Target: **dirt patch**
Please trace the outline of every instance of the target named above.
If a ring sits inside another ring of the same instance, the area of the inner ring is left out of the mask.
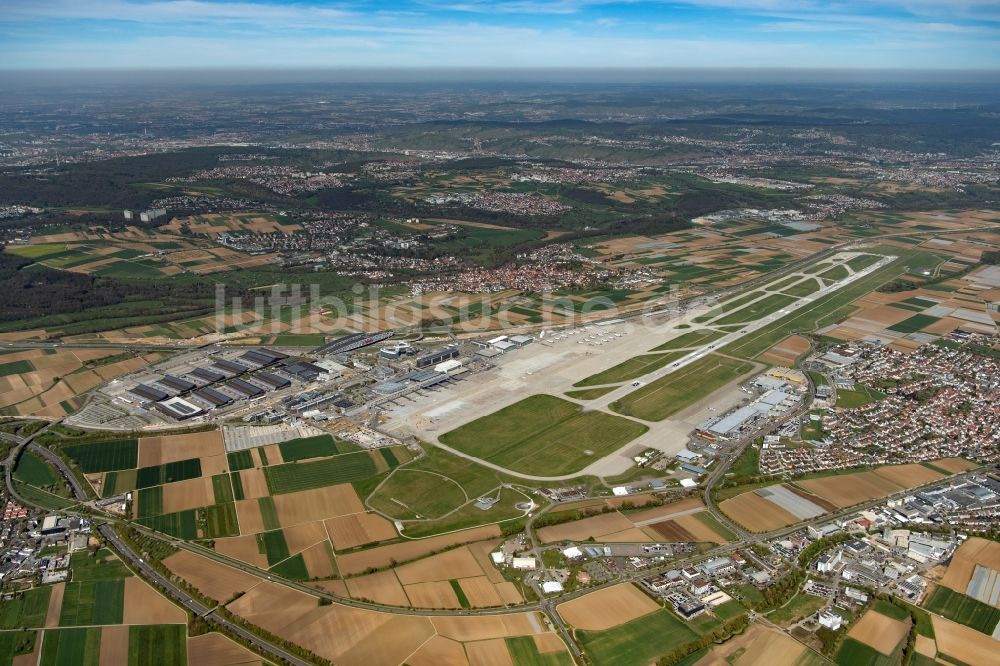
[[[483,572],[476,559],[467,547],[462,547],[428,557],[409,564],[398,567],[395,572],[403,585],[426,582],[439,581],[446,581],[451,579],[481,576]]]
[[[463,642],[487,640],[498,638],[533,635],[544,633],[543,624],[534,612],[513,614],[474,616],[443,616],[430,618],[438,634]]]
[[[295,554],[304,550],[322,541],[326,541],[327,535],[324,525],[320,520],[315,522],[302,524],[292,527],[284,528],[283,532],[290,554]]]
[[[932,620],[937,648],[942,655],[946,655],[967,664],[984,664],[995,663],[997,651],[997,642],[989,636],[967,627],[932,614]]]
[[[193,637],[188,639],[188,664],[203,666],[257,666],[263,663],[257,655],[219,633],[213,632]],[[109,662],[107,663],[127,663],[127,661]]]
[[[65,589],[65,583],[60,582],[53,585],[51,589],[47,613],[44,627],[47,628],[59,627],[59,620]]]
[[[262,569],[267,569],[269,565],[265,554],[260,552],[256,534],[238,536],[215,539],[214,543],[216,552],[252,565]]]
[[[415,608],[444,609],[455,609],[462,608],[455,592],[448,581],[416,583],[403,586],[410,601],[410,604]]]
[[[630,583],[624,583],[588,594],[557,606],[558,613],[567,623],[578,629],[597,631],[619,626],[639,617],[660,609],[659,605]]]
[[[900,486],[879,475],[872,471],[853,474],[837,475],[816,479],[797,481],[797,485],[831,502],[841,508],[851,506],[868,500],[881,498],[901,490]]]
[[[105,626],[101,629],[99,659],[101,664],[127,664],[129,660],[129,625],[115,625],[113,626]]]
[[[504,603],[510,605],[516,605],[524,602],[524,598],[517,586],[513,582],[507,581],[495,583],[497,591]]]
[[[931,464],[937,467],[953,473],[959,473],[966,470],[975,468],[977,464],[961,458],[945,458],[931,461]]]
[[[149,437],[139,438],[138,457],[138,467],[151,466],[188,459],[209,456],[223,455],[225,451],[221,432],[217,430],[204,432],[187,434]]]
[[[806,650],[804,646],[785,634],[753,624],[750,629],[757,628],[755,632],[747,631],[743,635],[726,642],[722,647],[713,650],[713,654],[729,649],[727,656],[732,655],[741,648],[746,649],[734,662],[740,666],[795,666]]]
[[[123,624],[187,624],[187,613],[136,576],[124,579],[124,603]]]
[[[940,584],[964,594],[977,564],[987,568],[1000,571],[1000,543],[998,543],[977,537],[971,537],[960,546],[955,552],[945,574],[941,580]]]
[[[720,510],[733,520],[747,529],[754,532],[766,532],[797,523],[799,519],[791,513],[751,491],[723,501],[719,505]]]
[[[249,500],[269,496],[269,491],[263,470],[256,468],[252,468],[239,471],[241,483],[244,493],[244,497]]]
[[[459,579],[459,584],[471,606],[478,608],[498,606],[502,606],[504,603],[494,585],[484,576],[478,576],[476,577]]]
[[[215,503],[212,481],[211,477],[205,476],[162,485],[163,513],[172,513],[211,505]]]
[[[469,643],[465,646],[469,661],[470,666],[513,666],[513,662],[508,650],[504,639],[493,639],[489,640]]]
[[[258,501],[254,499],[240,500],[235,502],[235,507],[239,524],[240,534],[244,535],[257,533],[265,531],[263,520],[260,510]]]
[[[467,666],[469,663],[466,657],[465,650],[462,644],[440,636],[434,636],[425,643],[415,652],[406,659],[405,663],[411,666]]]
[[[583,541],[592,538],[599,541],[601,536],[633,528],[633,522],[620,513],[613,512],[552,526],[544,527],[538,530],[538,537],[544,543],[550,543],[562,541]]]
[[[316,598],[308,594],[268,581],[263,581],[248,592],[228,605],[228,610],[277,635],[285,636],[286,629],[292,626],[310,611],[318,607]]]
[[[410,605],[409,600],[394,572],[391,569],[360,577],[347,579],[346,583],[347,589],[351,597],[357,599],[368,599],[377,603],[405,607]]]
[[[184,579],[204,595],[221,602],[229,599],[239,592],[246,592],[262,581],[260,578],[187,551],[182,550],[164,559],[163,563],[170,571]]]
[[[545,633],[543,634],[537,634],[532,637],[536,648],[540,654],[545,654],[563,652],[567,650],[566,645],[558,635],[553,633]]]
[[[392,522],[376,514],[358,513],[330,519],[325,522],[331,540],[336,550],[340,551],[363,545],[395,538],[397,533]]]
[[[934,639],[924,636],[918,634],[916,637],[915,646],[915,651],[927,657],[934,658],[937,653],[937,646]]]
[[[888,617],[870,609],[848,632],[848,636],[873,648],[884,655],[890,655],[899,643],[907,634],[909,630],[908,624]]]
[[[310,578],[326,578],[335,575],[336,570],[331,557],[332,551],[327,541],[324,540],[302,551],[303,560]]]
[[[338,565],[343,575],[359,573],[370,567],[385,567],[397,562],[406,562],[450,546],[494,538],[501,536],[500,530],[495,524],[460,531],[445,535],[383,546],[339,556]]]
[[[904,488],[909,488],[929,483],[945,476],[922,465],[916,464],[904,464],[906,465],[890,466],[877,468],[874,472],[878,475]]]
[[[280,524],[284,526],[291,526],[308,522],[313,522],[348,514],[365,512],[364,507],[351,484],[339,484],[322,488],[274,496],[274,502]]]
[[[726,539],[719,534],[709,526],[701,521],[696,514],[678,517],[674,520],[681,528],[693,536],[695,541],[704,542],[712,542],[720,544],[726,543]]]

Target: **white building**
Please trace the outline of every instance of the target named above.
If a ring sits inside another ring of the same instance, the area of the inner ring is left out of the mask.
[[[820,614],[818,620],[820,625],[834,631],[839,630],[843,623],[843,618],[839,615],[827,609]]]

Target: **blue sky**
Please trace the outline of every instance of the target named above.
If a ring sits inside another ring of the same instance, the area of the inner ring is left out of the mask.
[[[346,2],[247,0],[0,0],[0,68],[270,68],[441,67],[518,68],[541,67],[720,68],[740,67],[958,69],[1000,69],[1000,0],[695,0],[662,2],[638,0],[611,2],[599,0],[385,0]]]

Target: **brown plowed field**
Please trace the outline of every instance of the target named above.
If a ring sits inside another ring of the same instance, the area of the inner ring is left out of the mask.
[[[215,503],[212,480],[210,477],[205,476],[162,485],[163,513],[172,513],[211,505]]]
[[[881,498],[901,490],[900,486],[871,471],[852,474],[835,475],[816,479],[797,481],[796,484],[808,491],[828,500],[841,508],[848,507],[869,500]]]
[[[347,483],[317,489],[278,495],[273,498],[280,524],[284,526],[291,526],[303,523],[323,520],[342,515],[365,512],[364,508],[352,485]]]
[[[651,537],[641,529],[633,527],[625,530],[604,535],[598,537],[598,541],[610,543],[650,543],[658,540]]]
[[[259,549],[256,535],[249,534],[240,536],[220,538],[214,541],[214,549],[219,553],[242,561],[262,569],[268,569],[267,557]]]
[[[936,615],[931,615],[938,651],[942,654],[956,659],[963,663],[982,665],[996,663],[997,649],[998,642],[987,635]]]
[[[493,584],[484,576],[478,576],[476,577],[459,579],[459,584],[472,607],[481,608],[485,607],[502,606],[504,602]]]
[[[163,564],[171,571],[185,580],[203,594],[220,602],[229,599],[239,592],[245,592],[261,582],[260,578],[187,551],[182,550],[164,559]]]
[[[185,611],[174,604],[138,577],[133,576],[125,579],[124,584],[124,601],[123,624],[186,624],[188,619]]]
[[[909,624],[887,617],[870,609],[848,632],[848,636],[868,645],[884,655],[890,655],[899,643],[907,634],[909,630]]]
[[[324,540],[304,550],[302,554],[307,571],[311,578],[326,578],[334,575],[336,572],[331,556],[332,552],[327,541]]]
[[[796,495],[818,506],[828,512],[833,512],[839,508],[831,502],[813,494],[807,492],[799,488],[792,484],[783,484],[783,486]]]
[[[605,535],[633,528],[633,522],[620,513],[612,512],[561,524],[541,528],[537,531],[539,539],[544,543],[550,543],[562,541],[583,541],[592,537],[598,540]]]
[[[558,635],[554,633],[545,633],[543,634],[537,634],[532,637],[534,641],[536,648],[540,654],[546,654],[558,652],[563,652],[567,650],[566,645]]]
[[[709,654],[697,662],[698,666],[722,666],[732,663],[742,666],[796,666],[808,648],[785,634],[752,623],[746,631],[719,646],[715,646]]]
[[[253,534],[265,531],[262,517],[257,499],[248,499],[246,500],[239,500],[235,502],[236,511],[239,524],[240,534],[244,535]]]
[[[338,556],[338,566],[343,575],[360,573],[370,567],[385,567],[397,562],[406,562],[453,545],[468,543],[502,536],[499,529],[495,524],[460,531],[444,535],[383,546],[344,555]]]
[[[477,616],[443,616],[430,618],[438,634],[463,642],[476,641],[499,638],[532,635],[544,632],[543,624],[533,611],[524,613]]]
[[[125,625],[114,625],[101,627],[99,654],[99,664],[127,664],[129,660],[129,626]]]
[[[748,491],[737,496],[723,501],[719,505],[720,510],[733,520],[747,529],[754,532],[766,532],[790,525],[800,521],[794,515],[775,504],[761,497],[752,491]]]
[[[468,666],[469,662],[466,657],[465,650],[462,644],[440,636],[434,636],[424,644],[415,652],[406,659],[405,663],[411,666]]]
[[[878,475],[904,488],[910,488],[928,483],[943,478],[943,475],[922,465],[916,464],[904,464],[905,465],[879,467],[873,471]]]
[[[59,617],[61,612],[62,602],[65,591],[65,583],[61,582],[53,585],[50,594],[46,618],[44,626],[47,628],[54,628],[59,626]]]
[[[398,535],[392,522],[376,514],[362,513],[356,513],[326,520],[326,526],[335,549],[339,551],[371,543],[393,539]]]
[[[229,604],[226,609],[243,617],[277,635],[286,636],[286,631],[292,627],[308,613],[318,608],[316,597],[269,581],[262,581],[259,585]]]
[[[468,549],[476,559],[484,573],[491,582],[496,583],[505,582],[503,576],[493,563],[490,554],[496,549],[501,540],[490,540],[469,544]]]
[[[471,642],[465,646],[468,655],[470,666],[514,666],[513,662],[508,650],[504,639],[490,639],[490,640]]]
[[[683,528],[674,520],[668,520],[648,525],[646,528],[652,530],[665,541],[678,542],[696,541],[693,535]]]
[[[595,631],[609,629],[626,623],[639,617],[660,609],[659,605],[630,583],[624,583],[608,588],[602,589],[561,604],[556,608],[559,615],[569,624],[578,629]]]
[[[635,524],[640,524],[661,518],[670,518],[682,513],[698,509],[704,509],[704,503],[698,498],[692,498],[666,504],[661,506],[629,513],[627,516],[630,521]]]
[[[403,585],[408,585],[414,583],[437,581],[446,581],[450,579],[482,576],[483,572],[476,559],[466,546],[454,549],[413,562],[396,568],[396,574]]]
[[[457,609],[461,607],[456,594],[448,581],[434,581],[405,585],[404,588],[412,606],[416,608],[443,609]]]
[[[931,461],[931,464],[937,467],[953,473],[959,473],[973,468],[977,466],[977,464],[960,458],[945,458]]]
[[[287,527],[283,529],[283,532],[290,554],[295,554],[302,551],[311,546],[327,539],[327,535],[324,524],[320,521],[300,524],[293,527]]]
[[[263,663],[257,655],[219,633],[214,632],[193,637],[188,639],[188,664],[195,666],[258,666]],[[111,663],[127,663],[127,659],[123,662],[108,662]]]
[[[269,495],[269,490],[266,482],[266,478],[262,470],[258,468],[252,468],[239,471],[240,477],[245,499],[250,500],[254,500],[261,497],[265,497]]]
[[[977,537],[971,537],[958,548],[953,555],[944,577],[940,580],[940,584],[958,592],[965,594],[976,564],[995,570],[1000,571],[1000,543],[991,541]]]
[[[200,458],[200,463],[203,476],[213,476],[219,474],[225,473],[229,471],[229,465],[227,456],[223,454],[219,455],[205,456]]]
[[[698,514],[691,514],[673,519],[681,528],[693,536],[695,541],[704,542],[714,542],[720,544],[727,543],[725,539],[706,524],[699,520]]]
[[[392,569],[363,576],[347,579],[346,583],[347,589],[351,597],[357,599],[369,599],[378,603],[405,607],[410,605],[409,600]]]
[[[525,602],[523,596],[518,588],[513,582],[507,581],[495,583],[497,591],[504,603],[514,605]]]
[[[188,459],[209,456],[225,455],[225,451],[221,431],[211,431],[189,434],[145,437],[139,438],[138,457],[138,467],[144,467],[151,466]]]
[[[915,644],[915,651],[923,655],[933,659],[937,653],[937,647],[934,639],[917,634]]]

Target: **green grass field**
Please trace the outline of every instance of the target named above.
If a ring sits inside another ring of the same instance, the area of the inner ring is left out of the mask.
[[[643,616],[617,627],[602,631],[577,631],[576,634],[583,648],[596,666],[645,666],[672,649],[697,638],[697,634],[683,621],[666,610],[660,610]]]
[[[533,639],[528,635],[514,638],[505,638],[506,647],[514,666],[573,666],[574,662],[567,651],[543,654],[539,653]]]
[[[71,567],[73,571],[73,580],[78,581],[105,580],[125,578],[132,575],[125,565],[107,549],[100,549],[93,556],[84,551],[77,552],[71,555]]]
[[[611,405],[612,409],[619,413],[651,421],[660,421],[682,410],[730,382],[751,371],[753,367],[750,363],[738,361],[712,354],[705,357],[653,382],[639,388]]]
[[[669,351],[688,348],[699,347],[704,345],[723,336],[723,332],[717,331],[710,329],[700,329],[687,332],[650,350],[651,352]]]
[[[28,589],[11,600],[0,605],[0,629],[31,628],[42,627],[45,623],[51,590],[51,586]]]
[[[849,276],[848,270],[841,264],[819,274],[820,278],[831,281],[839,281]]]
[[[795,297],[778,294],[771,294],[760,300],[733,312],[713,322],[713,325],[722,325],[754,322],[762,317],[777,311],[796,301]]]
[[[676,352],[657,354],[647,354],[634,357],[599,373],[590,376],[572,385],[579,388],[608,384],[616,384],[631,380],[663,367],[675,360],[684,356],[687,352],[676,351]]]
[[[707,322],[724,315],[744,306],[754,300],[763,296],[766,293],[762,291],[754,291],[749,293],[727,299],[723,304],[708,312],[693,319],[694,323],[702,323]]]
[[[104,481],[101,493],[102,497],[112,497],[126,492],[135,489],[136,474],[136,470],[119,470],[105,473]]]
[[[158,485],[201,477],[201,467],[199,458],[193,458],[150,467],[138,468],[136,476],[136,487],[140,489]]]
[[[835,656],[835,662],[840,666],[897,666],[900,662],[896,652],[892,655],[883,655],[867,645],[852,638],[846,638],[841,645]]]
[[[202,509],[203,531],[203,538],[207,539],[239,535],[238,521],[234,502],[229,502],[209,506]]]
[[[356,448],[339,442],[329,435],[319,435],[314,437],[302,438],[283,442],[278,445],[285,463],[289,463],[305,459],[325,457],[356,451]]]
[[[45,631],[40,662],[41,666],[99,666],[100,656],[100,640],[102,631],[100,627],[80,627]]]
[[[128,439],[70,445],[63,448],[65,452],[80,468],[84,473],[91,473],[130,469],[137,467],[138,440],[134,439]]]
[[[72,626],[110,624],[121,624],[123,619],[124,591],[124,579],[108,579],[106,580],[74,581],[66,584],[59,621],[60,626]]]
[[[197,526],[197,515],[195,509],[139,519],[137,522],[150,528],[182,539],[198,539]]]
[[[771,622],[780,626],[786,626],[821,609],[826,603],[825,599],[800,592],[794,596],[784,605],[767,614],[767,619]]]
[[[799,298],[809,295],[819,290],[820,286],[818,282],[814,279],[808,279],[783,290],[782,293]]]
[[[185,625],[134,625],[129,628],[128,666],[185,666],[187,662],[187,634]]]
[[[145,518],[159,515],[163,513],[163,491],[162,486],[156,486],[149,488],[145,488],[138,490],[136,495],[138,503],[137,518]]]
[[[701,511],[694,514],[695,518],[704,524],[728,541],[735,541],[738,537],[720,522],[708,511]]]
[[[323,487],[336,484],[363,480],[376,475],[377,470],[373,461],[366,450],[308,462],[290,463],[265,467],[265,474],[271,494],[279,494]]]
[[[266,555],[269,567],[288,558],[290,554],[282,529],[257,534],[257,540],[260,551]]]
[[[18,375],[24,373],[32,372],[34,369],[31,363],[26,360],[19,360],[0,364],[0,377],[3,377],[11,375]]]
[[[0,663],[5,664],[11,664],[16,656],[31,654],[34,650],[38,636],[37,632],[28,630],[22,630],[18,631],[8,631],[0,632]]]
[[[50,486],[60,481],[60,477],[50,465],[32,451],[25,451],[19,459],[14,474],[15,478],[31,485],[42,487]]]
[[[577,404],[552,396],[541,394],[528,397],[495,413],[483,417],[440,436],[442,442],[463,452],[523,473],[550,474],[568,474],[578,471],[591,462],[620,448],[646,431],[645,425],[599,412],[583,412]]]
[[[304,561],[303,555],[301,553],[288,558],[269,569],[269,571],[279,576],[289,579],[303,581],[309,579],[308,571]]]
[[[608,387],[603,387],[577,390],[564,392],[566,396],[577,400],[593,400],[602,396],[611,391],[615,390],[616,386],[606,386]]]
[[[848,390],[838,389],[836,406],[844,408],[857,408],[877,401],[887,396],[880,391],[863,386],[859,390]]]
[[[262,517],[262,522],[265,530],[275,530],[281,528],[273,498],[269,496],[263,497],[257,499],[260,513]]]
[[[245,499],[245,492],[242,483],[242,479],[238,473],[230,473],[229,475],[232,488],[233,496],[235,500],[241,500]]]
[[[230,470],[234,472],[254,467],[254,466],[251,450],[242,450],[244,451],[231,452],[227,454],[227,459]]]
[[[939,317],[921,314],[917,314],[888,327],[887,330],[903,333],[911,333],[919,331],[939,321]]]
[[[379,510],[396,519],[411,519],[419,517],[432,519],[440,517],[474,498],[468,498],[460,485],[448,478],[432,473],[404,468],[395,471],[369,499],[370,503]]]
[[[234,493],[232,484],[230,480],[230,475],[225,473],[212,476],[213,494],[216,504],[224,504],[234,501]]]
[[[934,592],[924,603],[925,608],[946,618],[972,628],[988,635],[992,634],[1000,618],[1000,610],[968,596],[954,591],[944,586],[939,586]]]

